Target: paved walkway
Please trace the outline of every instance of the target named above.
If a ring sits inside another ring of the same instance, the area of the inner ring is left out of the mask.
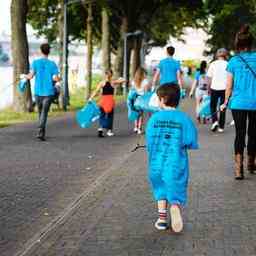
[[[119,149],[115,144],[120,142],[121,137],[116,139],[108,150],[117,151],[115,163],[94,177],[88,185],[73,198],[51,221],[45,222],[45,226],[33,233],[32,239],[19,248],[22,253],[16,255],[37,256],[87,256],[94,255],[118,256],[127,255],[136,256],[143,255],[148,256],[152,255],[197,256],[207,255],[212,256],[231,256],[235,255],[244,256],[256,256],[256,176],[247,174],[245,181],[237,181],[233,180],[232,159],[232,147],[234,132],[233,127],[227,127],[225,134],[210,134],[207,126],[200,126],[200,150],[191,152],[191,176],[189,192],[189,204],[184,213],[185,225],[183,234],[175,235],[169,231],[161,232],[154,230],[153,224],[156,218],[156,209],[150,193],[147,178],[145,153],[142,149],[136,153],[129,153],[119,144]],[[137,139],[133,137],[124,139],[126,149],[131,148]],[[62,150],[72,155],[70,164],[74,163],[76,157],[67,145]],[[189,99],[183,107],[187,110],[191,108],[191,102]],[[105,147],[103,140],[100,147]],[[13,255],[5,253],[0,255]]]

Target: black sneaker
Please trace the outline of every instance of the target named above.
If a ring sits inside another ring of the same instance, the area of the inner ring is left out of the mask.
[[[47,140],[45,138],[45,130],[42,128],[40,128],[38,132],[37,138],[42,141],[43,141]]]
[[[98,137],[102,138],[103,136],[104,138],[103,131],[103,130],[98,130]]]

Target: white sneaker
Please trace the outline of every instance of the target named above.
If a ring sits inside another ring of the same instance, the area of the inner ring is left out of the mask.
[[[216,121],[212,124],[211,129],[211,131],[215,132],[217,130],[219,123],[218,125],[218,121]]]
[[[138,129],[137,132],[137,134],[140,134],[138,135],[142,134],[142,130],[140,129]]]
[[[138,129],[136,126],[133,131],[136,133],[137,133]]]
[[[225,132],[224,131],[224,129],[220,128],[218,128],[218,132],[221,133]]]
[[[158,219],[155,223],[155,225],[154,225],[157,230],[166,230],[167,228],[167,221],[165,220],[161,220],[159,217]]]
[[[181,214],[181,210],[180,210],[179,206],[175,205],[172,205],[170,208],[171,224],[172,230],[176,233],[178,233],[182,231],[183,229],[183,222]]]
[[[110,137],[115,135],[114,134],[111,130],[110,130],[108,130],[106,134],[108,134],[106,135]]]

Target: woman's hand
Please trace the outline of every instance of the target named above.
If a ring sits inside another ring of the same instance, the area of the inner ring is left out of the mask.
[[[227,104],[225,103],[223,103],[220,107],[220,111],[222,112],[227,108]]]

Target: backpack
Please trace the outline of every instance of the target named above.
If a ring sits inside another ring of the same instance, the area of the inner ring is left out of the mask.
[[[207,78],[206,74],[201,74],[198,81],[198,88],[201,90],[208,90],[209,86],[210,86],[210,82],[208,76]]]

